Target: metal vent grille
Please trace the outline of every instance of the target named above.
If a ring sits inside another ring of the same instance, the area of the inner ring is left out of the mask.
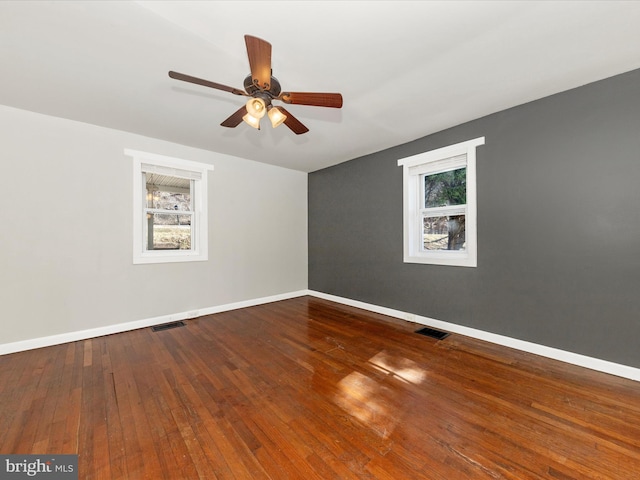
[[[181,327],[185,326],[185,323],[182,321],[174,321],[176,322],[172,322],[160,325],[153,326],[152,329],[154,332],[166,330],[174,328]]]
[[[416,333],[433,338],[438,339],[436,340],[441,340],[445,338],[450,335],[448,332],[444,332],[432,328],[426,327],[414,332]]]

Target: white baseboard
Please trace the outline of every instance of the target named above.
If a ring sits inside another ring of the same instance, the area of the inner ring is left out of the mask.
[[[264,304],[309,295],[309,290],[301,290],[299,291],[291,292],[265,297],[232,303],[203,309],[199,310],[199,315],[209,315],[217,313]]]
[[[640,369],[558,349],[483,331],[405,312],[320,292],[309,290],[309,295],[366,310],[400,319],[482,340],[496,344],[519,350],[597,371],[633,380],[640,381]]]
[[[166,315],[90,329],[37,338],[10,343],[0,344],[0,355],[8,354],[92,338],[153,326],[176,321],[189,319],[211,314],[243,308],[302,296],[310,294],[307,290],[303,290],[259,298],[179,313]]]
[[[640,369],[537,344],[450,323],[359,301],[311,290],[301,290],[292,292],[189,311],[90,329],[37,338],[10,343],[0,344],[0,355],[7,354],[93,338],[162,324],[170,322],[195,318],[199,316],[208,315],[309,295],[400,319],[482,340],[601,372],[633,380],[640,381]]]

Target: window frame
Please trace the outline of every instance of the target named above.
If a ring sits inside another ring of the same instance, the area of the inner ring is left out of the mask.
[[[214,169],[213,165],[129,149],[125,149],[124,154],[133,158],[133,264],[140,264],[201,261],[208,261],[208,172]],[[146,200],[145,165],[149,168],[155,167],[166,171],[168,175],[184,178],[191,180],[192,226],[192,249],[186,250],[147,250],[146,246],[147,224],[145,220],[148,209]]]
[[[477,198],[476,175],[476,147],[485,144],[485,137],[479,137],[474,139],[412,156],[398,160],[398,166],[403,167],[403,262],[412,263],[472,267],[477,267]],[[426,210],[434,215],[439,213],[444,214],[463,211],[465,216],[465,250],[425,250],[423,236],[423,218]],[[424,208],[424,176],[455,170],[466,166],[466,204],[441,207]]]

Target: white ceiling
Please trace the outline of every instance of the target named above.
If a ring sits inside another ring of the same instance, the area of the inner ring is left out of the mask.
[[[640,67],[640,1],[253,1],[0,1],[0,104],[94,124],[308,172],[388,148],[497,111]],[[343,109],[291,105],[286,108],[311,130],[297,137],[284,125],[274,129],[264,120],[260,132],[243,123],[233,130],[218,125],[242,105],[246,98],[168,78],[167,71],[173,70],[241,89],[249,68],[243,35],[255,35],[272,43],[272,69],[285,91],[340,92],[344,98]]]

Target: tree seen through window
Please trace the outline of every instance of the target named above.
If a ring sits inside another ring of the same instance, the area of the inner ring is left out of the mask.
[[[463,250],[465,246],[465,215],[455,212],[439,211],[438,208],[453,206],[462,206],[466,204],[466,168],[457,169],[424,176],[423,234],[423,249],[428,250]]]

